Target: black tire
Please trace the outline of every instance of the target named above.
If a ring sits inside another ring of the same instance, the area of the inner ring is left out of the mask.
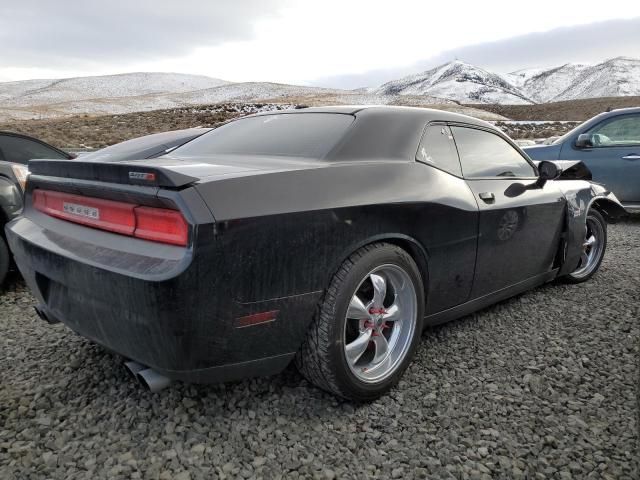
[[[568,283],[575,284],[586,282],[598,271],[605,254],[607,243],[607,223],[599,212],[594,209],[590,209],[587,215],[586,222],[587,224],[591,223],[595,227],[600,229],[598,233],[599,235],[598,241],[601,242],[601,248],[599,248],[597,257],[591,267],[587,272],[581,272],[583,265],[581,261],[573,272],[563,277],[563,280]]]
[[[6,243],[4,239],[0,235],[0,287],[2,286],[6,278],[9,268],[11,259],[9,250]]]
[[[378,243],[363,247],[351,255],[341,266],[330,282],[304,342],[295,359],[295,363],[301,374],[318,387],[349,400],[362,401],[371,401],[381,396],[397,383],[410,362],[420,339],[423,328],[424,304],[424,288],[420,272],[412,257],[404,250],[392,244]],[[412,339],[407,338],[408,346],[404,358],[399,360],[386,378],[374,383],[361,381],[351,370],[347,362],[345,351],[345,325],[348,306],[358,287],[372,270],[383,265],[398,266],[408,274],[416,293],[416,321]]]

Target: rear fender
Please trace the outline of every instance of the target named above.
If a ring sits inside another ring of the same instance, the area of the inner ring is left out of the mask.
[[[325,284],[329,286],[330,280],[347,258],[362,247],[375,243],[379,243],[383,242],[395,245],[405,250],[413,259],[416,263],[420,272],[425,290],[425,301],[427,298],[429,281],[428,260],[428,255],[427,251],[422,244],[412,237],[399,233],[387,233],[373,236],[355,244],[350,245],[348,249],[344,250],[337,258],[337,263],[331,266],[328,273]]]

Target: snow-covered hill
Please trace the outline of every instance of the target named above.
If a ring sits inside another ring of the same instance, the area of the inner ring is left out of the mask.
[[[561,66],[545,69],[527,69],[521,70],[507,74],[505,78],[522,91],[527,96],[538,103],[543,103],[552,100],[562,91],[569,89],[582,72],[590,67],[587,65],[567,63]]]
[[[501,74],[459,61],[454,61],[421,73],[388,82],[381,86],[348,90],[259,82],[236,83],[203,76],[171,73],[138,73],[50,80],[32,80],[0,83],[0,119],[24,119],[57,117],[78,114],[103,115],[229,102],[270,102],[314,105],[327,104],[386,104],[419,106],[465,104],[526,104],[609,96],[640,95],[640,59],[618,57],[596,65],[566,64],[549,68],[525,69],[506,74]]]
[[[539,103],[554,101],[616,96],[635,96],[640,95],[640,60],[626,57],[617,57],[595,65],[571,64],[545,69],[520,70],[506,75],[505,78],[529,97]]]
[[[394,95],[429,95],[457,101],[464,103],[509,104],[528,104],[533,103],[524,93],[500,75],[460,61],[454,61],[419,74],[406,77],[386,83],[374,91],[379,94]]]
[[[593,66],[585,68],[579,73],[571,84],[551,99],[556,101],[598,97],[629,96],[640,96],[640,60],[626,57],[617,57]]]
[[[261,82],[234,83],[206,77],[174,74],[150,73],[137,73],[98,77],[87,77],[59,80],[32,80],[17,82],[0,83],[0,119],[20,119],[47,118],[78,114],[104,115],[230,102],[281,102],[316,105],[321,104],[404,104],[424,106],[454,103],[447,100],[423,95],[416,97],[402,97],[399,102],[398,95],[378,95],[362,90],[357,91]]]
[[[0,83],[0,99],[5,106],[20,106],[47,105],[65,102],[104,98],[117,98],[185,92],[215,87],[229,83],[222,80],[204,76],[170,73],[129,73],[117,75],[82,77],[50,80],[34,80]]]

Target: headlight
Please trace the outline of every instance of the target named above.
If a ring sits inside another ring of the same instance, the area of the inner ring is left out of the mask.
[[[12,168],[13,172],[21,187],[23,192],[26,190],[26,183],[30,172],[26,166],[18,164],[12,164]]]

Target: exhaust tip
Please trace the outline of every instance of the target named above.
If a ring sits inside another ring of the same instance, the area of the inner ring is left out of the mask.
[[[147,367],[134,361],[129,361],[124,363],[124,365],[131,376],[132,378],[137,379],[137,374],[141,371],[147,369]]]
[[[147,368],[138,372],[137,377],[138,381],[146,388],[150,391],[155,393],[165,388],[170,385],[171,379],[160,374],[152,369]]]

